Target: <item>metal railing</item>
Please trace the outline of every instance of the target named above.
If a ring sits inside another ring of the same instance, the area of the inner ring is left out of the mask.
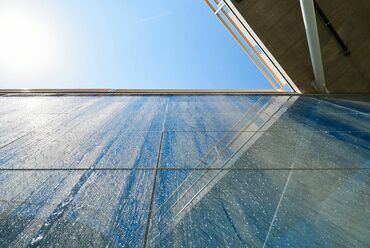
[[[295,92],[300,93],[299,89],[295,85],[276,60],[263,44],[235,7],[230,0],[205,0],[206,3],[211,9],[217,17],[230,33],[246,54],[250,57],[252,61],[257,67],[276,91],[281,92]]]

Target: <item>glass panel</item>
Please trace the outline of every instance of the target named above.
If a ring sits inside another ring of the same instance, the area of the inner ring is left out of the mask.
[[[102,158],[96,167],[101,169],[102,168],[106,169],[115,168],[156,168],[159,153],[159,149],[161,137],[161,132],[137,132],[133,133],[131,132],[129,133],[123,133],[118,136],[113,138],[114,142],[111,147],[101,149]]]
[[[40,227],[46,220],[51,212],[65,199],[75,183],[76,183],[83,173],[78,171],[57,171],[53,172],[47,171],[1,171],[0,174],[0,242],[2,247],[7,247],[11,245],[15,247],[25,247],[29,243]]]
[[[204,167],[211,163],[216,159],[217,161],[217,152],[214,147],[218,140],[219,140],[226,134],[222,132],[164,132],[163,144],[161,152],[160,165],[161,168],[191,168]]]
[[[197,97],[174,97],[170,98],[167,115],[165,130],[168,131],[239,131],[243,130],[252,131],[256,131],[275,114],[277,111],[289,98],[284,96],[280,97],[262,96],[201,96]]]
[[[361,107],[357,107],[353,108],[357,101],[355,100],[345,102],[341,101],[337,101],[333,98],[317,98],[307,97],[303,96],[298,98],[290,107],[284,115],[276,121],[275,125],[282,128],[298,130],[301,128],[317,131],[349,131],[353,132],[364,131],[370,131],[370,127],[368,123],[370,122],[370,104],[368,103],[369,99],[363,103]]]
[[[20,137],[16,136],[13,140],[3,145],[0,151],[1,168],[89,168],[101,162],[102,158],[110,150],[109,156],[106,160],[106,165],[110,167],[126,167],[130,168],[134,166],[155,166],[156,162],[157,152],[142,154],[147,148],[158,152],[160,133],[150,131],[157,130],[161,131],[163,124],[165,100],[159,97],[150,98],[140,97],[96,97],[96,102],[79,108],[75,112],[63,115],[34,130],[30,130]],[[123,150],[127,154],[120,154]],[[142,132],[146,130],[151,132]]]
[[[316,132],[306,131],[299,134],[295,132],[285,131],[281,132],[171,132],[165,134],[160,163],[161,168],[277,168],[323,168],[327,167],[348,168],[367,168],[370,164],[370,133],[366,133],[358,132],[354,133],[342,132]]]
[[[86,107],[96,101],[96,99],[88,97],[2,97],[0,107],[0,133],[2,134],[0,137],[0,147],[5,145],[10,142],[25,135],[26,134],[48,126],[65,116],[71,115],[78,110]]]
[[[298,247],[308,243],[320,246],[326,244],[335,247],[341,246],[352,247],[367,247],[370,243],[368,232],[370,226],[368,220],[370,216],[370,173],[366,171],[279,171],[195,171],[191,172],[163,171],[159,173],[154,212],[151,229],[150,247],[200,247],[229,246],[268,247],[287,246]]]
[[[214,171],[188,171],[184,172],[174,171],[160,171],[158,175],[156,195],[149,243],[151,247],[221,247],[225,246],[244,247],[261,247],[267,234],[281,195],[288,177],[289,171],[263,171],[259,172],[216,170]]]
[[[250,147],[245,147],[235,154],[231,160],[226,160],[231,157],[231,153],[226,154],[224,160],[227,167],[242,168],[369,168],[370,164],[370,133],[354,132],[320,132],[304,131],[299,133],[295,132],[284,131],[282,132],[266,132],[260,136],[258,140]]]
[[[31,143],[21,149],[15,149],[9,152],[1,152],[2,156],[1,161],[2,164],[1,169],[51,169],[96,168],[125,168],[150,167],[155,168],[157,160],[161,136],[161,132],[107,132],[89,133],[84,136],[76,136],[76,132],[72,132],[54,140],[43,140],[36,144]]]
[[[80,247],[85,244],[92,247],[199,247],[232,246],[273,247],[286,245],[296,247],[311,244],[318,246],[366,247],[370,245],[368,220],[370,216],[370,132],[366,131],[369,118],[369,98],[359,97],[348,98],[295,96],[115,96],[83,97],[34,97],[11,97],[0,97],[6,107],[0,106],[1,117],[0,137],[7,137],[0,150],[0,242],[1,246],[24,247],[28,245]],[[234,122],[233,115],[242,117]],[[160,153],[159,168],[156,167]],[[56,119],[47,119],[50,114]]]
[[[99,171],[95,173],[91,171],[79,172],[16,172],[4,172],[0,174],[0,196],[2,203],[0,209],[0,241],[3,246],[25,247],[29,245],[35,246],[74,247],[88,246],[95,247],[142,247],[144,238],[146,222],[147,221],[154,175],[154,172],[134,171]]]
[[[163,168],[278,168],[305,167],[310,168],[314,167],[363,168],[370,166],[370,134],[369,130],[370,116],[366,111],[367,103],[362,103],[356,100],[334,103],[334,99],[326,100],[315,99],[310,97],[284,97],[274,96],[256,108],[253,115],[229,125],[227,121],[206,121],[201,114],[190,112],[189,116],[199,116],[198,125],[190,128],[186,119],[179,119],[178,126],[195,130],[193,131],[177,131],[166,132],[164,136],[160,165]],[[351,109],[347,104],[357,105],[356,109]],[[211,109],[203,116],[212,116]],[[213,131],[200,131],[208,128]],[[222,132],[223,129],[229,129],[229,132]],[[250,109],[254,107],[250,104]],[[226,123],[226,127],[221,126]]]
[[[269,234],[266,240],[266,247],[275,247],[282,246],[299,247],[307,245],[314,246],[345,247],[368,247],[370,244],[370,238],[369,234],[370,226],[370,172],[367,170],[354,170],[342,171],[337,170],[333,171],[293,171],[291,175],[279,208],[276,210],[276,214]]]

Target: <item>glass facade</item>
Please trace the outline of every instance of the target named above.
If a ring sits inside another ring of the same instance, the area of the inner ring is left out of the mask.
[[[0,245],[4,247],[199,247],[370,247],[370,98],[365,96],[340,96],[250,95],[64,96],[14,96],[0,96]]]

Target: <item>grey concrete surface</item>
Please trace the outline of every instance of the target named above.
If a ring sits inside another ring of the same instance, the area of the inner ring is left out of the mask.
[[[331,93],[361,93],[370,92],[370,0],[357,0],[353,1],[343,0],[316,0],[339,34],[351,51],[351,56],[345,56],[344,52],[332,33],[331,33],[317,13],[317,20],[327,86]],[[303,93],[315,93],[312,83],[314,79],[299,1],[293,0],[242,0],[241,2],[233,1],[237,8],[262,41],[270,51]]]

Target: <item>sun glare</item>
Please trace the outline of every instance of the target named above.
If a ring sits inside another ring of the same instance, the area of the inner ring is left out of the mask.
[[[32,77],[48,70],[51,65],[55,62],[56,56],[56,50],[57,40],[54,31],[48,25],[47,21],[38,16],[23,12],[16,8],[2,8],[0,11],[0,32],[1,36],[0,43],[0,70],[2,74],[6,73],[9,78]]]

